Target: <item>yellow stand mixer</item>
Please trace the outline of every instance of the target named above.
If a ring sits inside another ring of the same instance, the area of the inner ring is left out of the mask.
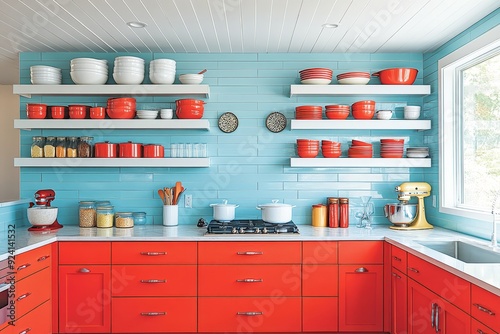
[[[434,227],[426,221],[424,198],[430,196],[431,188],[430,184],[423,182],[405,182],[396,187],[395,189],[398,193],[398,200],[401,202],[397,204],[388,204],[384,209],[387,217],[394,225],[389,227],[392,229],[401,230],[412,230],[431,229]],[[416,210],[409,210],[416,205],[407,203],[412,197],[417,197],[418,201]],[[406,219],[399,219],[396,217],[402,217],[403,215]]]

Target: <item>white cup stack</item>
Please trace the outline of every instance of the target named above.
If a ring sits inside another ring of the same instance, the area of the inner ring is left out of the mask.
[[[84,85],[98,85],[107,83],[108,77],[108,69],[107,60],[96,59],[92,58],[75,58],[70,61],[70,75],[72,80],[75,84]]]
[[[417,119],[420,117],[420,113],[421,107],[419,106],[405,106],[404,109],[404,119],[408,119],[413,120]]]
[[[155,59],[150,62],[149,73],[149,78],[153,84],[173,84],[175,80],[176,70],[176,61],[171,59]]]
[[[144,81],[145,65],[145,61],[141,58],[130,56],[121,56],[115,58],[114,65],[113,78],[117,84],[132,85],[140,84]]]
[[[43,85],[57,85],[62,83],[62,69],[50,66],[40,65],[30,66],[30,70],[31,82],[32,84]]]

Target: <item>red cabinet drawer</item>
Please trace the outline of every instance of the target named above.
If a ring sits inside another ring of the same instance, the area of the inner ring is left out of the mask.
[[[302,301],[303,319],[303,332],[338,332],[338,297],[304,297]]]
[[[338,265],[302,265],[302,296],[338,296]]]
[[[281,296],[300,296],[301,291],[300,272],[300,265],[219,265],[215,266],[211,265],[199,265],[198,270],[199,279],[198,290],[199,296],[271,296],[278,290]]]
[[[197,288],[197,269],[195,265],[159,265],[155,266],[139,265],[113,265],[111,274],[112,276],[112,296],[196,296]]]
[[[321,241],[317,242],[303,242],[302,259],[302,263],[307,265],[318,264],[334,264],[338,263],[338,242],[328,241]]]
[[[407,276],[418,282],[466,312],[470,314],[471,296],[471,284],[465,280],[424,260],[417,257],[412,254],[408,254],[408,263]]]
[[[112,242],[112,263],[115,264],[197,264],[197,244],[194,242]]]
[[[470,313],[472,316],[488,326],[497,332],[500,332],[500,296],[494,294],[475,285],[472,285],[471,304],[472,302]]]
[[[393,245],[391,249],[392,256],[391,257],[391,265],[403,273],[406,274],[407,270],[407,252],[398,247],[397,247]]]
[[[483,324],[477,320],[473,318],[471,318],[471,329],[470,333],[473,334],[498,334],[498,332],[494,331],[490,328]]]
[[[168,332],[196,332],[197,326],[196,320],[197,308],[197,301],[195,297],[159,298],[152,298],[145,297],[141,298],[112,298],[112,333],[150,333],[159,332],[163,333]]]
[[[383,241],[341,241],[338,246],[339,258],[339,264],[383,264]]]
[[[72,242],[59,242],[59,264],[110,264],[111,256],[111,242]]]
[[[265,297],[261,298],[249,297],[229,298],[207,297],[202,297],[198,298],[198,332],[235,332],[240,333],[263,332],[301,332],[301,299],[298,297],[281,297],[278,291],[274,297]]]
[[[52,310],[50,301],[47,301],[22,317],[15,321],[15,326],[10,326],[6,329],[7,333],[17,334],[38,333],[53,333],[52,328]],[[2,330],[2,334],[5,332]]]
[[[46,268],[38,272],[17,282],[15,286],[15,305],[16,317],[21,317],[44,302],[51,298],[51,268]],[[45,287],[47,288],[40,288]]]
[[[17,273],[16,276],[16,280],[18,281],[38,271],[51,265],[51,245],[46,245],[15,256],[15,265]]]
[[[280,264],[301,263],[301,242],[200,242],[198,245],[198,252],[199,264]]]

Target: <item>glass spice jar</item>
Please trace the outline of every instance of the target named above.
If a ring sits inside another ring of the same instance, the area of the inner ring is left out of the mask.
[[[59,158],[64,158],[67,156],[66,137],[57,137],[56,144],[56,157]]]
[[[99,206],[97,207],[96,208],[96,226],[99,228],[106,228],[113,227],[114,214],[114,210],[113,206]]]
[[[115,215],[115,226],[118,228],[126,228],[133,227],[134,225],[134,220],[133,213],[131,212],[117,212]]]
[[[94,201],[80,201],[79,204],[79,226],[82,227],[95,227],[97,219],[96,214],[96,206]]]
[[[134,224],[137,225],[142,225],[146,224],[146,213],[144,212],[133,212]]]
[[[55,157],[56,137],[52,136],[48,136],[46,139],[43,147],[43,151],[44,157],[50,158],[54,158]]]
[[[347,198],[340,198],[339,201],[340,214],[339,215],[339,227],[343,228],[347,228],[349,225],[349,199]]]
[[[79,142],[78,145],[78,157],[83,158],[88,158],[92,157],[92,145],[93,137],[92,137],[85,136],[81,137]]]
[[[32,137],[31,153],[31,157],[34,158],[40,158],[44,157],[44,152],[43,147],[44,149],[45,138],[41,136]]]
[[[70,137],[68,138],[67,147],[67,157],[70,158],[76,158],[77,156],[78,137]]]

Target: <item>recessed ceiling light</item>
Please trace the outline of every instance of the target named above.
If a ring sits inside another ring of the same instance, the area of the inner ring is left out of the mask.
[[[126,23],[129,27],[134,28],[144,28],[148,25],[147,24],[142,22],[136,21],[131,21]]]
[[[337,28],[339,25],[340,24],[332,23],[326,23],[321,26],[324,28]]]

